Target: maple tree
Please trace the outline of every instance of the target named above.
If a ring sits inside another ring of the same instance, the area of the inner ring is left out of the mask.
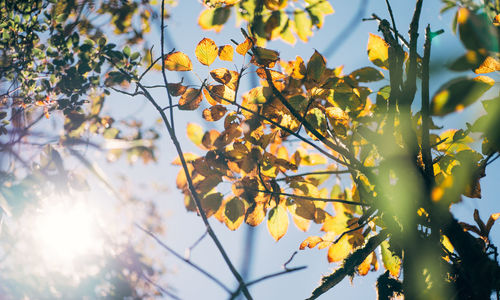
[[[291,222],[307,233],[312,223],[321,225],[322,236],[312,235],[296,244],[301,250],[312,248],[327,249],[327,261],[341,264],[332,274],[323,277],[309,299],[318,298],[345,278],[385,269],[376,281],[380,300],[402,294],[409,299],[490,299],[491,293],[500,291],[500,267],[496,261],[497,251],[488,234],[500,214],[493,214],[485,221],[474,211],[474,224],[461,223],[449,210],[464,197],[481,198],[480,179],[485,176],[487,167],[500,156],[500,137],[496,115],[500,110],[499,94],[484,100],[487,91],[498,91],[495,75],[500,69],[500,4],[496,1],[444,1],[443,12],[455,9],[454,28],[467,51],[448,67],[454,71],[473,71],[476,77],[457,77],[446,83],[431,97],[429,89],[432,39],[442,33],[426,27],[422,51],[417,47],[422,0],[417,0],[406,39],[398,31],[390,5],[386,0],[391,22],[374,15],[370,20],[377,21],[379,34],[370,34],[367,44],[367,55],[373,65],[350,71],[328,65],[322,54],[316,50],[309,58],[296,57],[293,61],[281,61],[279,52],[265,47],[268,41],[278,39],[293,44],[298,40],[306,41],[334,9],[327,0],[305,0],[301,9],[286,0],[207,0],[197,20],[202,29],[220,32],[232,13],[245,24],[241,38],[236,37],[219,46],[210,38],[202,38],[192,51],[166,50],[164,45],[165,1],[160,6],[161,29],[160,54],[155,57],[152,49],[133,53],[128,45],[119,51],[91,23],[82,21],[75,5],[30,3],[29,10],[46,11],[46,27],[16,7],[17,14],[2,16],[14,25],[2,26],[2,78],[16,83],[16,89],[4,92],[5,105],[25,112],[41,110],[48,118],[53,111],[63,111],[65,133],[59,142],[72,155],[71,145],[88,132],[113,141],[126,141],[131,146],[110,151],[110,156],[116,158],[125,152],[133,160],[140,157],[147,162],[155,159],[155,141],[160,135],[153,129],[143,129],[139,122],[125,124],[136,131],[128,137],[109,117],[100,115],[104,99],[112,91],[135,97],[144,97],[158,113],[178,155],[172,164],[180,166],[175,185],[184,195],[185,207],[201,217],[210,236],[239,285],[231,297],[241,294],[250,299],[249,285],[234,266],[207,219],[214,218],[235,231],[244,223],[255,227],[265,222],[271,236],[277,241],[285,235]],[[118,7],[108,6],[104,0],[99,14],[113,13],[116,34],[128,36],[126,44],[139,43],[144,29],[128,30],[138,9],[142,23],[147,24],[152,11],[137,3]],[[186,129],[187,136],[204,154],[184,153],[175,124],[174,112],[178,109],[201,114],[206,121],[217,122],[219,131],[190,122]],[[481,100],[486,113],[460,129],[437,127],[434,120],[464,109]],[[192,59],[209,68],[198,87],[168,80],[172,72],[194,72]],[[21,42],[12,42],[11,34],[27,31],[19,18],[24,17],[34,22],[32,32],[50,29],[50,47],[46,48],[36,35],[26,35]],[[169,107],[162,107],[152,93],[153,88],[143,83],[144,75],[154,71],[161,72],[161,86],[168,97]],[[49,146],[45,155],[52,156],[40,169],[59,175],[63,174],[58,152]],[[258,86],[244,92],[241,82],[248,73],[261,79]],[[2,112],[2,120],[10,117],[13,126],[27,130],[30,126],[16,125],[13,113]],[[20,186],[31,175],[22,180],[10,179],[4,189],[9,192],[14,181]],[[9,121],[1,126],[2,134],[11,134]],[[228,67],[210,68],[216,60],[224,61]],[[8,56],[14,45],[20,49],[20,56]],[[90,38],[81,43],[75,26],[81,34]],[[13,151],[12,147],[2,146],[2,151]],[[210,106],[198,111],[204,101]],[[80,161],[89,166],[88,160],[80,156]],[[153,231],[144,230],[158,241]],[[37,46],[23,47],[23,42]]]

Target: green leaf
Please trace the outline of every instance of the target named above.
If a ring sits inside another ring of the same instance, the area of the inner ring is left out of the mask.
[[[361,82],[369,82],[378,81],[384,78],[384,75],[378,70],[374,68],[370,67],[363,67],[365,68],[358,69],[352,72],[350,75],[353,76],[356,81]]]
[[[395,277],[399,277],[401,262],[400,258],[395,255],[390,251],[389,246],[389,241],[385,241],[381,243],[381,247],[382,259],[384,266],[388,271],[389,269],[390,274]]]
[[[441,87],[434,96],[431,102],[431,114],[437,116],[443,116],[455,111],[460,110],[470,105],[479,99],[494,83],[492,79],[486,76],[479,76],[473,79],[463,77],[454,79],[448,82]]]
[[[326,68],[326,62],[324,58],[319,52],[315,50],[315,51],[308,61],[307,66],[306,75],[307,73],[307,79],[311,79],[316,82],[319,82]]]
[[[307,13],[302,10],[296,10],[294,13],[295,29],[296,31],[298,36],[302,41],[307,42],[308,38],[308,37],[313,35],[311,28],[312,28],[312,22]]]

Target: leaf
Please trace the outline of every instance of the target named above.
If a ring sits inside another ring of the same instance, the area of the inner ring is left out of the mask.
[[[367,256],[365,260],[358,266],[358,271],[359,275],[363,276],[367,275],[371,268],[371,265],[375,254],[373,251],[371,254]]]
[[[274,81],[281,80],[286,78],[286,76],[280,72],[272,70],[269,70],[271,76],[271,80]],[[266,73],[264,68],[258,68],[256,71],[257,75],[261,78],[265,80],[267,79]]]
[[[331,244],[328,250],[327,258],[330,263],[334,262],[338,262],[342,260],[348,256],[352,248],[348,240],[348,237],[349,236],[345,235],[336,243]]]
[[[227,227],[231,230],[236,230],[240,226],[243,221],[245,212],[245,206],[242,200],[237,197],[233,197],[232,199],[225,204],[224,214],[225,218],[225,223]]]
[[[230,45],[219,46],[218,54],[220,59],[226,61],[231,61],[233,60],[234,50],[232,46]]]
[[[387,70],[389,66],[388,59],[388,50],[389,46],[380,36],[374,35],[370,33],[368,42],[367,49],[369,60],[377,66],[381,67]]]
[[[264,0],[264,3],[267,9],[272,10],[279,10],[285,8],[287,5],[287,0]]]
[[[185,153],[183,153],[185,161],[188,163],[190,163],[196,159],[200,156],[193,153],[187,152]],[[179,156],[177,156],[171,164],[174,165],[180,166],[181,165],[181,161]],[[194,123],[189,123],[192,124]],[[196,125],[195,123],[194,125]],[[189,124],[188,125],[189,127]]]
[[[279,205],[270,210],[268,216],[268,221],[267,223],[268,229],[272,237],[277,241],[283,237],[287,231],[289,222],[288,215],[285,208]]]
[[[186,91],[187,87],[182,85],[182,81],[178,83],[168,83],[167,88],[168,86],[168,91],[172,96],[176,97],[181,95]]]
[[[462,77],[454,79],[444,84],[437,92],[432,99],[431,104],[431,114],[437,116],[443,116],[455,111],[460,110],[470,105],[480,98],[495,82],[490,78],[485,76],[479,76],[473,79]]]
[[[254,46],[254,55],[252,58],[251,62],[256,65],[258,66],[271,68],[274,67],[276,61],[279,60],[279,52],[278,52],[274,50],[264,48],[256,46],[255,48]]]
[[[200,63],[207,66],[211,65],[214,62],[218,55],[218,48],[213,40],[212,40],[208,38],[203,38],[198,44],[195,50],[195,54]]]
[[[299,249],[304,251],[305,247],[311,248],[314,248],[317,244],[323,241],[323,240],[321,237],[317,236],[309,236],[300,244]]]
[[[354,71],[349,75],[353,76],[356,81],[361,82],[369,82],[378,81],[384,78],[384,76],[380,71],[375,69],[376,68],[369,67],[365,67]]]
[[[165,58],[165,68],[170,71],[188,71],[192,70],[192,64],[188,56],[185,54],[181,52],[177,51],[167,55]]]
[[[187,135],[188,137],[195,145],[200,146],[202,142],[202,140],[204,133],[203,129],[200,125],[193,123],[188,123],[187,126]]]
[[[491,72],[500,71],[500,61],[492,56],[487,56],[483,61],[478,68],[477,68],[473,71],[477,74],[489,73]]]
[[[220,120],[226,114],[227,110],[224,106],[220,105],[215,105],[208,108],[203,111],[203,118],[208,121],[211,122]]]
[[[228,101],[232,101],[234,101],[235,93],[235,91],[229,88],[225,85],[212,85],[207,87],[204,90],[204,94],[207,99],[208,102],[213,105],[220,104],[225,104],[223,105],[232,104]],[[224,100],[230,100],[226,101]]]
[[[211,71],[210,72],[211,77],[216,81],[223,84],[227,86],[232,90],[236,90],[236,85],[238,80],[239,74],[238,72],[228,70],[227,68],[218,68],[220,69],[215,69]]]
[[[308,41],[308,37],[313,35],[312,30],[311,31],[312,25],[313,25],[311,20],[306,12],[302,10],[295,10],[294,14],[294,18],[295,30],[296,31],[298,36],[302,41],[306,42]]]
[[[395,255],[390,251],[389,246],[389,241],[385,241],[381,243],[381,247],[382,259],[384,266],[390,273],[393,276],[397,278],[399,277],[401,265],[401,261],[400,258]]]
[[[202,11],[198,19],[198,23],[202,29],[207,30],[213,30],[217,32],[221,30],[223,25],[226,23],[230,15],[230,7],[220,7],[213,9],[207,9]]]
[[[198,108],[202,100],[203,99],[202,94],[200,89],[188,88],[184,93],[179,100],[179,109],[182,110],[194,110]]]
[[[316,82],[319,82],[326,68],[326,62],[323,56],[316,50],[310,58],[307,64],[307,68],[306,72],[308,80],[312,80]]]
[[[201,201],[201,205],[207,217],[208,218],[215,214],[221,205],[223,197],[224,196],[220,193],[213,193],[205,196]]]
[[[244,42],[240,43],[236,48],[236,52],[239,54],[245,56],[248,51],[252,48],[253,44],[252,40],[250,38],[246,38]]]
[[[245,220],[246,223],[251,226],[256,226],[260,224],[264,220],[266,215],[266,211],[264,205],[264,203],[260,203],[254,202],[255,203],[251,206],[250,206],[246,213]]]

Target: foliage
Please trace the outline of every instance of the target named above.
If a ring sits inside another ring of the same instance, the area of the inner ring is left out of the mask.
[[[453,71],[473,71],[475,78],[459,76],[446,83],[431,97],[429,93],[431,43],[438,34],[427,27],[422,55],[416,50],[422,1],[417,0],[409,31],[409,42],[399,35],[396,25],[373,15],[381,35],[369,34],[366,56],[374,64],[350,72],[330,65],[318,50],[308,58],[297,57],[291,61],[282,61],[278,52],[265,46],[267,41],[279,38],[293,44],[297,38],[305,42],[334,10],[327,0],[305,0],[298,9],[295,1],[253,0],[207,0],[197,20],[202,29],[221,31],[233,10],[239,22],[247,22],[240,41],[219,45],[205,37],[189,51],[164,51],[164,2],[161,8],[161,53],[156,59],[152,50],[142,54],[131,50],[142,38],[154,13],[150,6],[137,3],[102,2],[100,8],[90,12],[100,16],[111,14],[114,34],[126,37],[123,51],[108,41],[83,13],[86,3],[36,1],[18,6],[4,1],[2,13],[2,59],[0,72],[3,81],[13,85],[4,94],[5,106],[13,109],[0,115],[3,120],[2,133],[15,136],[11,128],[20,128],[27,136],[29,127],[16,120],[16,112],[27,114],[43,109],[45,117],[56,111],[63,111],[65,133],[58,142],[72,155],[72,144],[88,132],[114,142],[125,142],[127,146],[113,149],[109,156],[115,159],[125,151],[132,161],[140,157],[146,162],[156,159],[154,142],[159,136],[154,129],[143,129],[139,121],[124,124],[134,133],[128,135],[114,123],[112,117],[101,115],[104,98],[111,90],[131,96],[143,96],[158,112],[178,154],[173,164],[181,167],[176,179],[177,188],[182,191],[187,210],[197,212],[239,285],[234,297],[240,292],[251,300],[246,284],[232,264],[207,219],[213,217],[234,231],[245,223],[254,227],[266,221],[270,235],[277,241],[286,234],[291,220],[301,231],[310,232],[311,224],[319,224],[322,236],[312,235],[299,244],[302,251],[308,248],[326,249],[328,262],[342,263],[332,274],[325,276],[310,298],[314,300],[348,276],[365,275],[382,267],[386,270],[377,281],[379,297],[387,299],[399,293],[411,299],[489,299],[492,292],[500,290],[500,269],[489,233],[499,214],[492,214],[486,223],[474,212],[475,225],[458,221],[449,208],[465,198],[481,198],[480,179],[485,176],[486,167],[500,156],[500,137],[496,115],[500,110],[498,95],[485,100],[488,90],[499,91],[494,76],[483,75],[499,71],[500,9],[498,1],[444,1],[443,11],[455,9],[454,29],[467,52],[448,67]],[[52,182],[56,189],[69,188],[59,182],[66,174],[58,151],[49,147],[49,161],[35,169],[26,167],[28,175],[21,179],[12,171],[1,190],[9,206],[19,205],[19,200],[6,196],[15,191],[14,187],[32,185],[21,193],[33,192],[45,171],[56,178]],[[183,152],[174,125],[174,110],[196,111],[205,101],[209,106],[199,113],[217,129],[209,129],[193,123],[188,124],[187,135],[203,155]],[[435,125],[436,119],[465,109],[481,100],[486,114],[465,124],[466,129],[440,128]],[[142,79],[151,70],[160,70],[169,102],[168,108],[161,108]],[[169,72],[193,72],[194,59],[206,67],[207,73],[199,86],[168,82]],[[260,77],[258,86],[243,92],[241,81],[244,75]],[[0,150],[15,153],[7,142]],[[227,67],[211,68],[216,60]],[[142,23],[131,22],[137,15]],[[131,24],[141,24],[136,31]],[[48,36],[47,45],[41,39]]]

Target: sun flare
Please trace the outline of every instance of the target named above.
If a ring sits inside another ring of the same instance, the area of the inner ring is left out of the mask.
[[[68,201],[59,201],[50,205],[45,205],[34,217],[34,224],[33,233],[37,246],[37,250],[50,265],[65,264],[73,263],[79,258],[89,254],[95,254],[100,248],[100,241],[95,217],[89,208],[83,202],[72,203]]]

